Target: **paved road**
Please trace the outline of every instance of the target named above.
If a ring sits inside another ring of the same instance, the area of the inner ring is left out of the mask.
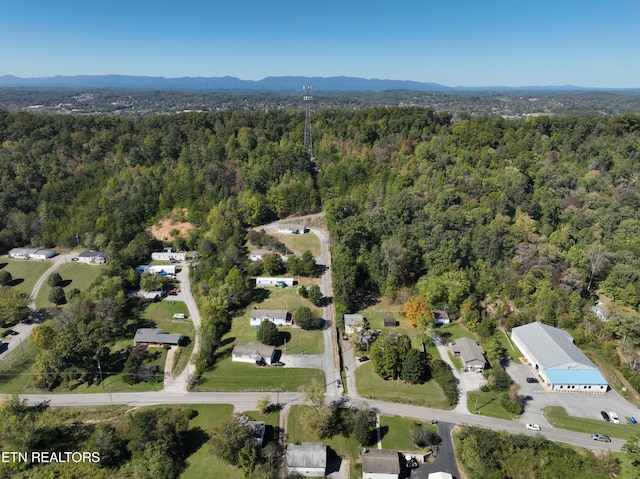
[[[77,253],[69,253],[56,256],[51,260],[52,264],[38,279],[34,285],[29,297],[29,307],[31,310],[29,324],[25,323],[20,323],[11,328],[20,334],[7,337],[8,347],[6,351],[0,355],[0,361],[5,360],[11,351],[21,346],[22,342],[28,339],[33,329],[38,323],[34,320],[37,318],[35,301],[42,286],[49,276],[52,273],[61,265],[71,260],[71,258],[77,256]],[[24,260],[27,261],[34,261],[32,260]]]

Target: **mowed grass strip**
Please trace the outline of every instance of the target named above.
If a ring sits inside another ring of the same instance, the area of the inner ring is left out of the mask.
[[[441,389],[436,382],[432,380],[422,385],[412,385],[400,380],[384,380],[374,372],[372,361],[358,365],[356,372],[356,377],[358,393],[363,397],[373,399],[443,409],[451,409],[446,400]]]
[[[499,393],[493,391],[489,392],[484,392],[477,390],[473,391],[469,391],[466,397],[468,410],[472,413],[476,413],[495,418],[507,420],[515,420],[520,416],[507,412],[500,404]]]
[[[398,416],[389,416],[381,415],[380,420],[382,439],[382,449],[394,449],[404,451],[410,451],[427,450],[416,447],[413,443],[411,435],[411,429],[414,425],[418,424],[422,425],[425,429],[429,429],[437,433],[437,427],[430,424]]]
[[[92,265],[74,262],[62,264],[55,271],[60,275],[64,283],[64,290],[66,295],[72,289],[76,288],[82,292],[87,289],[102,273],[104,269],[104,265]],[[41,308],[55,306],[47,300],[51,289],[45,278],[45,280],[36,298],[36,307]],[[69,306],[68,304],[61,306],[63,307]]]
[[[19,394],[24,393],[32,377],[32,366],[38,349],[28,341],[22,341],[19,347],[9,353],[5,353],[5,355],[0,363],[0,392],[6,394]]]
[[[222,354],[229,355],[217,361],[213,369],[203,373],[200,384],[193,390],[200,391],[300,391],[306,385],[315,380],[323,384],[325,380],[324,374],[321,370],[306,368],[288,368],[268,366],[258,368],[254,363],[232,362],[230,356],[230,348]]]
[[[315,259],[320,256],[320,241],[313,233],[297,234],[279,233],[271,231],[268,234],[275,237],[292,251],[301,254],[308,250],[311,252]],[[294,218],[291,222],[295,222]]]
[[[6,256],[0,257],[0,269],[5,269],[11,273],[13,280],[11,284],[24,293],[30,294],[36,282],[44,273],[49,268],[53,265],[53,261],[29,260],[16,260],[10,259]]]
[[[638,433],[638,425],[629,424],[616,424],[602,420],[598,420],[569,416],[564,408],[559,406],[546,406],[543,413],[546,420],[553,426],[557,428],[578,432],[583,432],[590,435],[597,433],[603,434],[608,436],[626,440]]]

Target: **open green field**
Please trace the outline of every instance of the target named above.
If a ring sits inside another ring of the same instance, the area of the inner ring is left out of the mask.
[[[285,309],[292,313],[298,308],[302,306],[308,307],[318,316],[322,316],[322,309],[313,305],[309,300],[304,298],[298,294],[298,285],[292,287],[282,288],[271,287],[269,288],[255,288],[255,296],[261,298],[261,300],[253,303],[246,309],[246,317],[248,323],[249,311],[255,307],[266,309]],[[315,281],[303,281],[307,278],[302,278],[301,284],[309,285]]]
[[[391,303],[387,298],[383,297],[375,304],[365,309],[357,312],[361,314],[369,323],[371,329],[392,330],[404,334],[416,334],[418,330],[408,325],[404,315],[402,304]],[[397,322],[398,326],[394,328],[384,328],[383,321],[385,317],[395,318]]]
[[[357,472],[355,468],[355,462],[359,459],[361,449],[357,441],[349,437],[338,435],[325,439],[320,439],[318,435],[314,432],[309,430],[303,418],[312,410],[312,406],[295,405],[290,408],[287,425],[288,443],[298,444],[302,442],[321,442],[327,446],[340,456],[348,456],[351,458],[350,467],[350,478],[355,479],[361,477]]]
[[[381,415],[380,422],[382,438],[382,449],[396,449],[402,451],[417,451],[422,450],[426,452],[428,449],[420,449],[414,445],[411,436],[411,427],[415,424],[420,423],[425,429],[429,429],[437,433],[437,426],[398,416],[387,416]]]
[[[23,341],[20,346],[9,353],[5,353],[5,355],[0,363],[0,393],[7,394],[19,394],[24,393],[31,378],[32,370],[31,368],[37,352],[37,348],[28,341]]]
[[[189,343],[185,346],[179,347],[179,357],[173,369],[173,374],[177,375],[185,368],[188,363],[192,353],[197,333],[192,322],[189,318],[187,305],[180,301],[165,300],[149,304],[146,308],[143,317],[154,322],[157,328],[161,329],[166,333],[174,333],[181,334],[189,338]],[[186,319],[174,319],[173,315],[177,313],[185,314]],[[162,364],[160,369],[164,370],[164,364]]]
[[[64,290],[66,294],[72,289],[76,288],[82,291],[86,290],[104,270],[104,265],[92,265],[75,262],[71,262],[61,265],[55,271],[60,274],[64,282]],[[36,307],[41,308],[53,306],[48,300],[48,296],[51,288],[45,280],[36,298]]]
[[[433,380],[421,385],[414,385],[406,383],[402,381],[390,380],[386,381],[381,378],[374,372],[372,361],[358,365],[356,372],[356,377],[358,393],[365,398],[402,403],[441,409],[451,409],[439,386]]]
[[[564,408],[557,406],[549,406],[545,408],[543,413],[546,420],[552,425],[557,428],[580,432],[591,435],[591,434],[598,433],[625,440],[638,433],[638,425],[626,424],[616,424],[600,420],[596,420],[569,416]]]
[[[230,356],[232,345],[219,352],[223,357],[219,359],[213,369],[204,373],[199,384],[192,390],[197,391],[300,391],[302,387],[315,380],[324,383],[325,379],[322,371],[317,369],[272,367],[268,366],[258,367],[251,363],[233,362]]]
[[[13,280],[11,285],[25,293],[30,294],[36,282],[48,268],[53,265],[53,261],[27,260],[16,260],[10,259],[5,255],[0,258],[0,269],[5,269],[11,273]]]
[[[289,234],[285,233],[269,232],[269,235],[276,237],[281,242],[287,246],[290,250],[302,254],[308,249],[316,259],[320,256],[320,241],[313,233],[297,234]]]
[[[476,413],[495,418],[507,420],[514,420],[518,418],[518,416],[508,412],[500,405],[499,394],[493,391],[487,392],[477,391],[469,391],[467,394],[467,407],[471,413]]]

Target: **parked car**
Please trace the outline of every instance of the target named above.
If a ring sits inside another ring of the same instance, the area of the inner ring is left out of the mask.
[[[173,316],[174,319],[185,319],[186,317],[186,315],[182,313],[175,313]]]
[[[601,411],[601,414],[603,418],[606,422],[609,422],[610,420],[609,414],[605,411]]]
[[[529,378],[526,378],[527,383],[533,384],[531,383],[538,383],[538,380],[536,378],[532,377],[527,377]]]
[[[601,434],[592,434],[592,436],[591,436],[593,440],[604,442],[611,442],[610,436],[609,438],[608,436]]]
[[[286,365],[285,364],[285,363],[280,361],[276,361],[278,362],[275,362],[270,365],[275,366],[281,367]]]
[[[362,356],[358,358],[358,361],[362,363],[368,361],[369,359],[369,357],[367,356]]]
[[[530,423],[527,423],[526,425],[526,429],[531,430],[540,431],[541,429],[539,425]]]
[[[615,412],[611,411],[613,412],[609,412],[609,415],[611,419],[611,423],[612,422],[615,424],[619,424],[620,422],[618,416]]]

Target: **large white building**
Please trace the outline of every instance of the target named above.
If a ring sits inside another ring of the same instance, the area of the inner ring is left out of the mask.
[[[513,328],[511,335],[513,343],[519,348],[534,371],[552,391],[569,392],[606,393],[608,389],[608,383],[592,361],[588,359],[586,355],[576,347],[570,334],[563,330],[538,322]]]

